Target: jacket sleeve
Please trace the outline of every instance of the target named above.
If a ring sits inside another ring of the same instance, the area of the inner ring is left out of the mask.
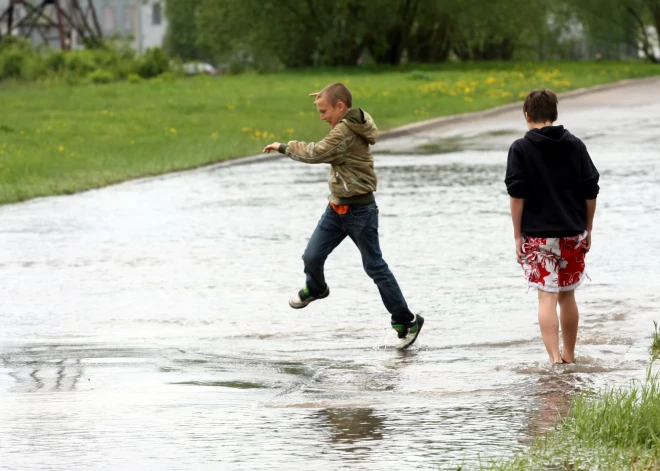
[[[593,163],[584,143],[582,143],[581,156],[582,177],[581,186],[584,198],[587,199],[596,199],[599,192],[599,173]]]
[[[339,124],[322,140],[315,143],[313,142],[291,141],[284,147],[280,151],[292,159],[302,162],[311,164],[326,163],[332,163],[343,156],[346,150],[356,137],[351,133],[347,134],[342,131],[341,127],[344,124]]]
[[[506,172],[505,182],[508,194],[512,197],[523,199],[526,195],[526,173],[522,164],[514,143],[509,149]]]

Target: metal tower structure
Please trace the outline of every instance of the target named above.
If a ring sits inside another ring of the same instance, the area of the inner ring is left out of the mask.
[[[68,50],[80,43],[98,43],[102,37],[101,29],[92,0],[9,0],[9,4],[0,14],[0,39],[7,35],[24,37],[37,42],[41,42],[48,45],[58,41],[62,50]]]

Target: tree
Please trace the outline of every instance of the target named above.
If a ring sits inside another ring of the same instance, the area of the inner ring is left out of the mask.
[[[652,41],[649,35],[649,29],[655,29],[656,33],[660,33],[660,0],[576,0],[569,2],[580,21],[584,24],[590,39],[600,45],[605,51],[623,44],[630,50],[636,52],[640,46],[646,58],[654,62],[660,62],[660,57],[655,57]]]
[[[199,44],[198,16],[199,10],[201,4],[201,0],[167,0],[166,3],[165,13],[168,21],[168,26],[164,41],[164,49],[172,56],[178,57],[188,60],[209,60],[211,55],[208,49]]]

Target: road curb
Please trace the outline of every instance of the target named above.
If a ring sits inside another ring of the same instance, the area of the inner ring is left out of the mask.
[[[522,101],[517,102],[512,103],[481,111],[446,116],[406,125],[386,131],[380,132],[380,140],[385,140],[414,134],[463,121],[472,120],[493,116],[519,108],[522,114]],[[660,82],[660,76],[653,76],[640,79],[628,79],[616,82],[578,89],[558,94],[560,102],[565,99],[581,96],[611,89],[619,88],[656,81]]]
[[[410,124],[380,132],[380,141],[415,134],[459,122],[494,116],[509,111],[518,109],[522,112],[522,101],[507,104],[481,111],[446,116]],[[660,82],[660,75],[636,79],[628,79],[616,82],[578,89],[558,94],[559,101],[617,88],[623,88],[639,84],[650,83],[656,81]],[[259,155],[237,158],[201,167],[191,171],[202,170],[206,171],[229,166],[249,164],[275,160],[284,157],[280,154]]]

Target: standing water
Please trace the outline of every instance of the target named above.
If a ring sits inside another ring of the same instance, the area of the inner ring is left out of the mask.
[[[382,469],[404,458],[407,466],[430,468],[482,462],[522,450],[536,431],[552,425],[575,392],[627,381],[644,373],[653,320],[660,320],[658,281],[660,214],[660,102],[657,83],[598,93],[560,103],[561,123],[585,142],[602,177],[588,271],[591,278],[577,293],[582,318],[575,365],[549,368],[536,319],[536,293],[528,292],[515,256],[504,176],[508,145],[526,131],[521,111],[447,126],[424,135],[386,140],[377,146],[378,194],[382,250],[412,308],[426,316],[425,328],[411,351],[394,350],[395,336],[374,284],[363,271],[357,249],[347,240],[329,258],[325,269],[333,295],[300,311],[290,310],[287,300],[304,282],[300,256],[325,206],[327,168],[280,159],[256,164],[220,167],[124,184],[72,196],[40,199],[0,209],[0,469],[136,469]]]

